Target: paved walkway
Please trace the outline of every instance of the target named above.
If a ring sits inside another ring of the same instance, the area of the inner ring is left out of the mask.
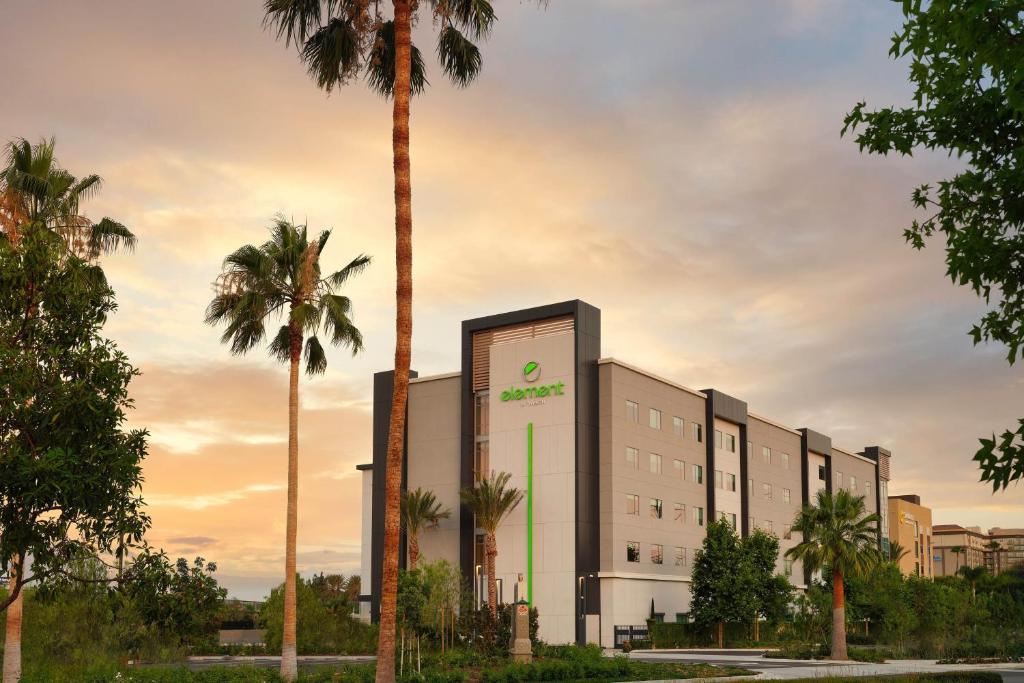
[[[893,675],[908,673],[932,673],[963,670],[987,670],[999,672],[1008,683],[1024,683],[1024,664],[999,664],[953,665],[938,664],[933,660],[895,660],[882,664],[847,662],[831,662],[824,660],[796,660],[764,658],[761,650],[636,650],[629,654],[631,659],[653,662],[705,663],[724,666],[736,666],[758,672],[753,676],[734,677],[727,680],[776,680],[851,676],[856,677]]]

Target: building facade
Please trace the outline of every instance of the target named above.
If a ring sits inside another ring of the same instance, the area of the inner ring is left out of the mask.
[[[914,575],[929,578],[933,578],[933,545],[932,514],[930,509],[921,505],[920,497],[916,495],[903,495],[888,497],[889,537],[891,543],[898,544],[903,552],[897,563],[903,575]]]
[[[709,519],[725,518],[744,535],[759,527],[778,535],[783,552],[800,541],[789,527],[798,510],[820,491],[846,488],[865,497],[868,511],[881,513],[880,545],[889,545],[887,495],[890,453],[877,445],[855,452],[834,447],[829,437],[807,428],[794,429],[748,411],[746,403],[715,389],[695,390],[601,354],[600,310],[578,300],[464,321],[461,372],[410,380],[403,487],[430,489],[455,514],[419,539],[426,560],[446,559],[459,567],[484,601],[482,538],[468,509],[460,505],[459,490],[494,472],[507,472],[526,498],[497,531],[499,600],[509,602],[519,574],[524,576],[526,598],[540,612],[540,637],[547,642],[614,644],[617,629],[644,624],[652,603],[665,620],[684,619],[689,612],[691,569]],[[363,466],[364,557],[364,612],[377,619],[383,542],[384,466],[393,372],[374,375],[374,462]],[[779,555],[779,569],[798,586],[805,586],[804,569]]]
[[[999,574],[1012,568],[1024,566],[1024,529],[994,527],[984,534],[978,526],[966,527],[954,524],[934,526],[934,546],[933,563],[935,576],[944,576],[955,575],[961,567],[973,567],[984,566],[991,574]]]

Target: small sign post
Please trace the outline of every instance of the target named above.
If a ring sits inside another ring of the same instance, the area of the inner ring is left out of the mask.
[[[521,663],[530,663],[532,659],[532,647],[530,637],[530,609],[528,603],[522,598],[513,605],[514,609],[512,623],[513,630],[510,651],[513,661]]]

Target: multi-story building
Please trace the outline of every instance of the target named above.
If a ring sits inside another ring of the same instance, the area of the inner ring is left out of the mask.
[[[551,643],[590,642],[611,646],[619,629],[645,622],[652,606],[668,620],[684,618],[690,608],[691,571],[710,519],[725,518],[744,535],[759,527],[778,535],[783,552],[801,540],[789,528],[800,506],[812,501],[818,491],[845,487],[865,497],[868,511],[882,514],[879,543],[888,546],[887,491],[890,453],[877,445],[855,452],[833,447],[830,437],[807,428],[795,429],[748,411],[746,403],[717,389],[696,390],[601,354],[600,311],[582,301],[572,301],[465,321],[462,326],[460,372],[430,377],[411,376],[402,486],[430,488],[454,514],[418,540],[426,560],[446,559],[459,567],[484,601],[482,537],[468,508],[460,506],[459,491],[492,472],[505,471],[526,496],[497,532],[499,599],[508,603],[521,574],[526,599],[540,610],[540,637]],[[363,609],[377,619],[383,545],[384,466],[393,372],[375,374],[373,463],[361,466],[364,478]],[[803,568],[780,555],[778,569],[799,586],[806,586]]]
[[[930,509],[921,505],[920,497],[916,495],[902,495],[888,497],[889,537],[891,543],[899,544],[904,553],[898,562],[901,572],[905,575],[915,575],[929,578],[933,576],[932,514]]]
[[[991,573],[996,574],[1014,568],[1024,567],[1024,528],[1004,528],[996,527],[990,529],[987,536],[985,563]]]
[[[978,527],[964,527],[953,524],[933,525],[933,550],[932,559],[934,576],[951,576],[957,574],[961,567],[969,567],[986,566],[986,547],[988,540]]]

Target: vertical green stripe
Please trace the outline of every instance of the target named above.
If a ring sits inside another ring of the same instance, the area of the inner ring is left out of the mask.
[[[532,608],[533,546],[533,422],[527,424],[527,545],[527,601]]]

